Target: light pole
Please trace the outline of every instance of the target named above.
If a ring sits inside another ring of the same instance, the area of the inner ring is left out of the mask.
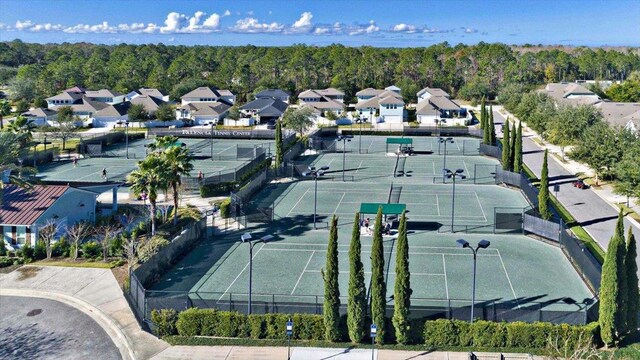
[[[377,337],[377,327],[375,324],[371,324],[370,329],[370,335],[372,343],[372,360],[374,360],[375,344],[374,342],[376,337]]]
[[[490,241],[486,240],[480,240],[475,249],[465,240],[460,239],[456,241],[458,246],[458,247],[465,248],[469,248],[473,253],[473,277],[472,292],[472,296],[471,315],[470,322],[473,323],[474,319],[475,293],[476,285],[476,271],[477,253],[479,249],[484,249],[490,247]]]
[[[467,176],[463,175],[464,170],[462,169],[458,169],[454,172],[450,170],[445,168],[444,170],[443,168],[443,174],[445,178],[452,178],[453,180],[452,204],[451,219],[451,232],[454,233],[454,223],[455,203],[455,190],[456,178],[465,179],[466,177]]]
[[[316,226],[317,206],[317,181],[319,177],[324,175],[325,171],[329,169],[329,166],[324,166],[319,169],[309,166],[308,171],[301,174],[304,176],[312,176],[314,180],[315,184],[314,195],[314,207],[313,222],[314,230],[318,229]]]
[[[361,148],[362,130],[362,118],[361,120],[359,116],[354,119],[354,120],[359,123],[359,154],[361,154],[362,153]]]
[[[346,154],[346,142],[350,142],[353,137],[352,135],[340,135],[337,137],[337,141],[342,141],[343,143],[343,164],[342,177],[342,181],[345,182],[345,174]]]
[[[287,360],[289,360],[291,359],[290,354],[290,341],[293,334],[293,322],[291,318],[289,318],[289,319],[286,323],[286,333],[288,341],[288,353]]]
[[[252,238],[251,233],[246,233],[241,236],[241,242],[249,242],[249,283],[248,306],[248,314],[252,314],[252,269],[253,247],[258,243],[265,243],[273,239],[273,235],[266,235],[254,242],[250,242]]]
[[[210,156],[212,161],[214,160],[213,157],[213,131],[215,123],[215,122],[212,121],[208,124],[211,126],[210,137]]]
[[[452,137],[444,138],[440,137],[438,138],[439,146],[439,154],[440,152],[440,144],[444,144],[444,154],[443,165],[443,169],[446,169],[446,167],[447,143],[454,143],[454,141]],[[443,183],[447,182],[445,181],[444,172],[443,174]]]

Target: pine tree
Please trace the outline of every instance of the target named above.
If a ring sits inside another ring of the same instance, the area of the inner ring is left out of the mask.
[[[514,151],[514,160],[513,165],[514,163],[513,170],[514,172],[519,173],[523,170],[522,147],[522,123],[520,122],[517,129],[517,133],[515,138]]]
[[[631,227],[629,227],[624,264],[626,272],[627,288],[627,299],[626,304],[627,314],[625,315],[626,321],[626,330],[629,335],[634,335],[637,330],[638,326],[637,320],[640,309],[640,290],[638,284],[637,265],[636,261],[637,253],[637,244]]]
[[[551,217],[551,212],[548,206],[549,202],[549,198],[548,169],[548,155],[547,150],[545,150],[543,163],[541,173],[540,184],[538,198],[538,211],[541,217],[546,220]]]
[[[616,345],[620,340],[620,336],[624,331],[625,325],[624,294],[622,287],[627,285],[621,282],[627,277],[624,268],[625,252],[624,233],[622,211],[621,211],[618,218],[615,232],[609,243],[602,269],[601,285],[599,295],[600,302],[599,313],[599,322],[602,341],[608,346]]]
[[[484,96],[483,96],[481,101],[480,118],[480,129],[484,129],[485,128],[486,120],[486,101]]]
[[[396,275],[394,287],[394,313],[392,321],[394,326],[397,342],[401,344],[406,344],[409,340],[410,323],[409,322],[410,300],[412,292],[410,284],[409,255],[407,233],[406,214],[403,212],[399,223],[396,253]]]
[[[511,140],[510,131],[510,126],[508,118],[503,126],[504,132],[503,130],[502,151],[502,164],[503,170],[509,171],[511,167],[509,162],[511,157],[510,152],[511,151],[510,144],[510,138]]]
[[[510,148],[509,159],[509,165],[510,163],[509,171],[514,171],[515,155],[516,151],[515,146],[516,148],[516,141],[517,131],[515,122],[514,120],[513,125],[513,126],[510,132],[510,139],[509,144]]]
[[[323,310],[325,329],[325,336],[326,340],[334,342],[339,340],[339,324],[340,320],[339,309],[340,305],[338,276],[339,272],[338,261],[338,249],[337,216],[332,216],[330,233],[326,261],[326,268],[322,273],[325,285]]]
[[[490,112],[488,118],[489,118],[489,122],[488,126],[489,130],[489,137],[490,145],[495,145],[496,141],[495,125],[494,120],[494,114],[492,109],[492,105],[490,105],[489,112]]]
[[[275,168],[277,169],[282,165],[283,159],[283,145],[282,132],[281,121],[277,120],[276,122],[275,137]]]
[[[372,242],[371,259],[372,270],[371,281],[371,316],[373,323],[377,325],[377,334],[376,341],[379,345],[384,343],[385,327],[386,295],[386,287],[384,273],[384,254],[382,232],[382,207],[380,207],[375,220],[374,233]]]
[[[353,343],[358,343],[362,341],[366,335],[365,324],[366,313],[367,309],[364,270],[361,258],[360,226],[359,222],[360,218],[360,214],[356,213],[349,252],[350,265],[348,291],[347,319],[348,331],[350,339]]]

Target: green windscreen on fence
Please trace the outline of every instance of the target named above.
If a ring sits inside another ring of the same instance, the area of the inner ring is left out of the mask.
[[[406,208],[406,204],[401,204],[395,203],[391,204],[385,203],[361,203],[360,208],[360,214],[376,214],[381,206],[382,208],[382,215],[397,215],[401,214]]]
[[[413,144],[413,139],[411,138],[387,138],[386,140],[386,144],[393,144],[408,145]]]

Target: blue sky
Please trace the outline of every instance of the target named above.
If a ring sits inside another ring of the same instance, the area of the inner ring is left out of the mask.
[[[466,1],[460,0],[439,1],[369,0],[270,1],[266,0],[200,1],[139,0],[57,1],[0,0],[0,40],[7,41],[18,38],[28,42],[46,42],[141,43],[228,45],[289,45],[297,43],[316,45],[339,43],[349,46],[368,45],[382,47],[428,46],[439,42],[474,44],[481,41],[514,44],[613,46],[640,46],[640,0],[609,1],[515,0]]]

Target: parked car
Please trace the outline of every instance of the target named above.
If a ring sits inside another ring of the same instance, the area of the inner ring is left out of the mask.
[[[573,186],[579,189],[588,189],[589,187],[589,185],[585,183],[582,179],[579,179],[573,182],[572,183]]]

